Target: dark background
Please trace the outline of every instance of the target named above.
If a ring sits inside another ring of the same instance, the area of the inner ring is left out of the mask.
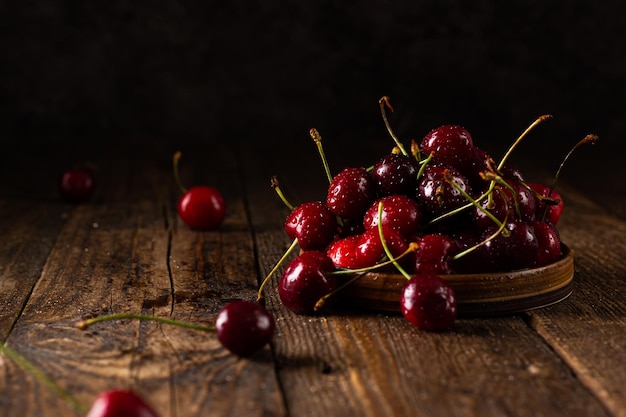
[[[389,95],[396,110],[390,118],[401,138],[419,138],[441,123],[461,123],[471,131],[477,144],[502,150],[536,117],[547,112],[556,118],[538,130],[538,154],[546,146],[562,146],[562,154],[587,133],[599,134],[605,148],[619,145],[624,129],[626,59],[623,52],[626,20],[617,1],[463,1],[453,0],[389,1],[231,2],[153,0],[142,2],[116,1],[50,1],[32,0],[0,4],[0,133],[4,142],[42,147],[75,141],[110,140],[127,137],[166,138],[175,141],[268,141],[274,148],[308,138],[308,129],[317,126],[326,141],[388,141],[377,102],[382,95]]]

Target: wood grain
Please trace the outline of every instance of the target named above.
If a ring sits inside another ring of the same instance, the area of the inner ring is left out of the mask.
[[[276,173],[291,203],[323,198],[326,178],[313,145],[305,137],[291,148],[267,153],[265,143],[185,149],[180,171],[185,183],[219,183],[230,206],[226,221],[219,231],[199,232],[188,229],[177,217],[175,207],[179,191],[171,176],[171,154],[178,148],[170,142],[130,140],[84,153],[98,165],[99,187],[89,203],[75,206],[57,201],[52,188],[38,189],[34,184],[56,170],[51,159],[35,156],[43,171],[22,175],[19,168],[0,180],[0,188],[7,197],[0,202],[0,233],[0,327],[4,340],[82,402],[89,405],[100,391],[113,387],[131,387],[146,397],[163,416],[256,416],[479,416],[626,416],[626,395],[620,389],[626,381],[623,364],[626,359],[625,300],[621,295],[625,277],[625,222],[567,183],[560,189],[568,202],[560,229],[562,238],[575,252],[574,292],[562,303],[524,314],[459,320],[451,332],[433,333],[415,330],[398,314],[363,311],[338,304],[319,314],[301,317],[284,308],[277,294],[277,281],[284,265],[272,277],[262,300],[275,317],[278,329],[271,344],[251,358],[239,359],[222,348],[215,335],[145,321],[121,320],[100,323],[84,331],[75,327],[77,320],[110,312],[141,313],[210,325],[221,307],[232,299],[255,299],[257,287],[291,243],[282,229],[288,210],[270,187],[269,178]],[[74,416],[83,415],[7,358],[0,355],[0,402],[3,416]],[[371,160],[367,150],[356,147],[349,160]],[[331,167],[339,167],[338,158],[331,161]]]

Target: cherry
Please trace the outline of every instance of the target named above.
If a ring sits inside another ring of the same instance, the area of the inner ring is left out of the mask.
[[[219,191],[214,187],[202,185],[190,187],[178,200],[177,211],[182,221],[192,229],[208,231],[217,229],[222,223],[226,215],[226,205],[224,199]]]
[[[326,204],[331,213],[346,219],[355,219],[361,217],[373,200],[375,193],[374,184],[368,172],[363,167],[349,167],[344,169],[332,179],[329,185],[326,200]]]
[[[473,148],[471,157],[468,164],[462,172],[468,180],[472,189],[479,190],[483,190],[488,186],[488,182],[482,178],[481,173],[493,171],[495,164],[495,162],[488,152],[481,148],[474,146]]]
[[[360,235],[350,235],[333,241],[329,246],[326,251],[327,256],[330,258],[334,265],[340,268],[352,269],[356,269],[360,267],[359,261],[357,258],[356,248],[360,241],[361,237]]]
[[[373,203],[364,215],[363,223],[365,230],[378,227],[379,217],[378,209],[381,202],[383,206],[381,218],[382,225],[399,231],[404,237],[409,238],[416,234],[418,229],[422,224],[423,218],[422,209],[419,204],[415,200],[404,195],[393,195],[383,197]]]
[[[75,167],[63,172],[58,183],[58,190],[62,198],[73,203],[78,203],[86,201],[91,197],[95,185],[94,178],[94,171],[85,167]]]
[[[335,271],[335,266],[332,261],[324,252],[318,251],[305,251],[291,261],[285,268],[279,282],[278,292],[283,305],[292,311],[299,314],[311,314],[315,312],[317,302],[324,296],[334,291],[337,287],[337,280],[335,276],[329,273]]]
[[[564,208],[564,202],[559,192],[552,190],[548,186],[538,183],[529,183],[528,185],[538,194],[539,198],[538,204],[536,204],[536,218],[539,220],[544,220],[556,226],[559,221]]]
[[[420,274],[426,273],[435,274],[452,274],[456,272],[453,266],[453,257],[458,251],[458,245],[455,239],[450,236],[439,233],[425,234],[417,240],[418,248],[414,255],[414,272]]]
[[[360,262],[359,268],[375,265],[376,263],[380,262],[385,254],[381,238],[381,234],[393,258],[397,258],[408,249],[408,243],[400,232],[392,228],[383,226],[381,231],[376,228],[367,229],[360,237],[356,247],[357,258]]]
[[[242,357],[247,357],[258,351],[270,342],[274,334],[275,328],[275,322],[273,317],[263,306],[258,303],[244,300],[238,300],[226,304],[218,313],[215,324],[218,339],[224,347],[236,355]]]
[[[336,216],[332,214],[326,205],[320,201],[313,201],[303,203],[293,209],[287,217],[284,226],[287,235],[292,239],[297,239],[299,245],[302,250],[324,250],[329,243],[333,240],[338,231],[338,226]]]
[[[471,188],[468,180],[459,170],[447,165],[434,164],[427,167],[422,178],[419,182],[416,192],[416,198],[432,217],[436,217],[458,208],[468,203],[467,197],[462,193],[471,194]],[[449,182],[454,180],[455,186]]]
[[[157,417],[158,415],[150,405],[136,393],[131,390],[115,389],[102,392],[95,400],[87,414],[86,417]]]
[[[451,166],[462,171],[468,167],[471,163],[474,149],[472,137],[466,129],[458,125],[444,125],[430,131],[421,141],[420,148],[425,155],[433,154],[433,162]]]
[[[179,199],[177,205],[177,212],[182,221],[188,226],[193,229],[206,231],[217,229],[222,223],[226,216],[226,204],[222,195],[218,189],[207,185],[198,185],[187,189],[181,182],[178,170],[178,162],[182,154],[180,152],[176,152],[173,157],[173,168],[175,180],[183,193]]]
[[[413,275],[406,283],[402,289],[400,303],[402,315],[413,325],[418,328],[433,331],[444,331],[452,328],[456,319],[457,303],[454,290],[451,285],[442,278],[434,274],[427,273]]]
[[[537,220],[530,222],[538,241],[538,250],[535,263],[535,266],[543,266],[548,265],[557,261],[562,257],[561,241],[558,232],[554,226],[542,221]]]
[[[414,157],[397,153],[392,153],[384,156],[377,161],[370,172],[370,175],[374,182],[379,197],[396,194],[412,195],[414,190],[418,171],[419,171],[419,165]]]

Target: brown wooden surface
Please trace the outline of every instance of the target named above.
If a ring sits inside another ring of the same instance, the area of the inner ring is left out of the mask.
[[[55,148],[23,149],[1,167],[0,194],[0,338],[88,406],[99,392],[109,388],[130,387],[144,395],[163,416],[608,416],[626,416],[626,297],[622,294],[626,281],[624,199],[607,184],[595,186],[592,172],[572,168],[559,187],[567,206],[560,228],[562,237],[575,253],[574,293],[562,303],[534,311],[505,317],[458,320],[452,332],[432,333],[415,330],[399,315],[337,309],[315,316],[298,316],[283,308],[276,294],[276,276],[267,289],[265,302],[277,321],[277,331],[271,345],[249,359],[238,359],[223,349],[214,335],[148,322],[125,320],[101,323],[83,332],[74,326],[82,318],[113,312],[138,312],[211,325],[220,306],[235,298],[255,299],[257,286],[290,244],[281,227],[287,211],[268,185],[270,176],[278,174],[283,190],[292,203],[322,198],[326,179],[315,148],[305,134],[288,149],[273,149],[271,141],[248,144],[197,145],[146,139],[103,141],[61,152]],[[6,357],[0,358],[0,416],[76,416],[81,414]],[[223,226],[218,232],[192,232],[176,217],[175,204],[179,193],[171,173],[171,155],[182,149],[181,174],[185,183],[211,183],[223,190],[230,211]],[[88,160],[97,166],[98,182],[95,195],[87,204],[71,205],[57,199],[55,177],[65,165]],[[389,144],[353,147],[325,144],[333,172],[347,164],[370,164]],[[622,178],[623,168],[613,166],[612,178]],[[529,175],[545,176],[541,166]]]

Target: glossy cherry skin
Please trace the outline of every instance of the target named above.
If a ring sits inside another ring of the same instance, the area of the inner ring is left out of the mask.
[[[412,195],[415,187],[416,179],[419,168],[419,165],[414,157],[401,154],[392,153],[384,156],[375,163],[370,173],[370,175],[374,182],[378,197],[396,194]]]
[[[87,201],[92,195],[95,183],[94,178],[94,172],[87,168],[78,167],[70,169],[64,172],[59,179],[58,187],[59,193],[62,198],[70,202],[77,203]]]
[[[538,201],[536,206],[536,219],[546,221],[556,226],[560,219],[564,208],[563,200],[560,194],[554,190],[550,191],[550,187],[537,183],[528,183],[529,186],[542,197],[548,197],[553,200],[550,202],[555,204],[547,204],[541,201]]]
[[[331,213],[325,204],[319,201],[309,201],[301,204],[293,209],[287,217],[284,226],[286,234],[292,239],[297,239],[299,245],[302,250],[324,250],[329,243],[333,240],[338,231],[337,217]]]
[[[447,235],[436,233],[423,235],[417,240],[418,248],[414,255],[414,273],[419,274],[427,273],[440,275],[443,274],[452,274],[457,272],[454,266],[453,256],[458,252],[458,245],[455,239]]]
[[[466,197],[449,180],[454,181],[458,187],[470,196],[472,193],[469,181],[460,171],[451,166],[434,164],[429,167],[425,170],[423,178],[420,179],[416,192],[416,198],[420,203],[432,217],[436,217],[469,203]]]
[[[296,313],[301,314],[311,314],[315,313],[315,306],[319,299],[335,290],[337,286],[336,276],[327,274],[336,270],[332,261],[324,252],[318,251],[307,251],[302,253],[291,261],[285,268],[279,282],[278,289],[279,296],[284,306]]]
[[[234,354],[240,357],[247,357],[258,351],[270,342],[274,334],[275,328],[275,322],[273,316],[261,305],[255,302],[243,300],[238,300],[226,304],[218,313],[215,324],[218,339],[223,346]]]
[[[184,223],[192,229],[205,231],[217,229],[222,223],[226,216],[226,203],[221,193],[216,188],[203,185],[199,185],[190,188],[178,199],[177,210],[179,216]]]
[[[130,390],[111,390],[101,393],[95,400],[87,414],[86,417],[159,417],[155,410],[149,405],[137,394]]]
[[[456,319],[457,305],[456,296],[453,287],[439,276],[434,274],[416,274],[411,277],[404,286],[401,293],[400,305],[403,316],[414,326],[421,329],[433,331],[443,331],[451,329],[454,325]]]
[[[433,162],[452,166],[462,171],[470,165],[472,160],[474,147],[472,138],[469,132],[463,127],[456,125],[444,125],[430,131],[422,140],[420,144],[421,152],[426,156],[433,154]]]
[[[374,202],[366,212],[363,219],[363,223],[365,230],[378,227],[379,217],[379,203],[383,203],[382,212],[380,216],[383,226],[392,228],[400,232],[404,237],[409,238],[415,235],[417,231],[422,224],[423,218],[423,211],[420,205],[415,200],[404,195],[393,195],[386,196]]]
[[[558,232],[554,226],[545,222],[536,220],[531,222],[530,223],[538,240],[538,251],[536,259],[535,266],[543,266],[548,265],[557,261],[562,258],[562,251],[560,237]]]
[[[327,193],[326,204],[331,213],[342,218],[349,219],[353,219],[360,218],[374,199],[375,195],[375,191],[374,184],[369,174],[364,168],[358,167],[350,167],[344,169],[332,179],[329,185]]]

